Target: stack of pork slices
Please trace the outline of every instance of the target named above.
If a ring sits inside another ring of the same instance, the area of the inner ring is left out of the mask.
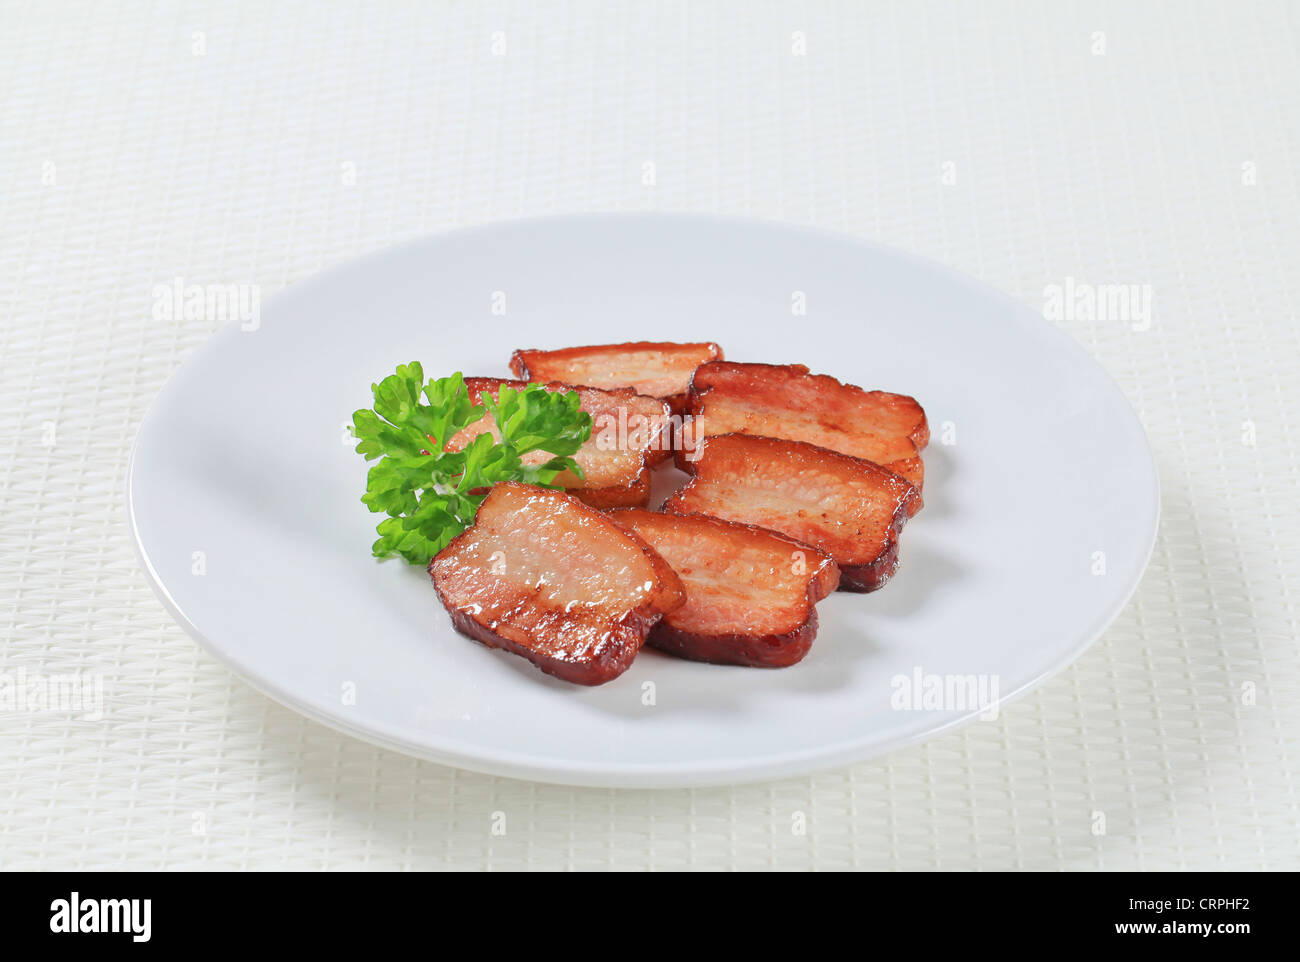
[[[913,397],[859,388],[800,366],[729,362],[716,343],[632,343],[514,352],[510,365],[516,379],[468,378],[472,398],[532,382],[557,390],[576,390],[593,421],[592,436],[574,456],[584,475],[556,478],[564,491],[511,482],[491,489],[473,524],[430,561],[429,574],[458,631],[491,646],[518,653],[549,674],[581,685],[602,684],[623,673],[645,643],[684,658],[720,664],[772,667],[792,666],[807,654],[817,631],[816,604],[835,590],[869,592],[884,586],[897,567],[899,531],[922,506],[923,451],[929,436],[925,412]],[[648,510],[653,472],[674,472],[674,464],[688,479],[656,510]],[[455,451],[493,425],[487,417],[447,442]]]

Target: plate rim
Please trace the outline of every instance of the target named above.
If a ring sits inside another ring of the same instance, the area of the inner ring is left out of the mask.
[[[862,736],[813,750],[801,749],[757,760],[709,759],[667,766],[651,764],[549,762],[535,755],[516,755],[496,751],[476,754],[455,747],[435,748],[372,725],[349,724],[312,706],[236,661],[181,611],[151,561],[139,530],[135,492],[137,453],[161,399],[175,388],[191,362],[209,352],[242,322],[236,319],[221,325],[183,358],[157,391],[136,428],[127,462],[125,497],[130,541],[153,593],[178,625],[198,644],[237,677],[264,696],[330,729],[387,750],[480,774],[579,787],[662,789],[750,784],[814,773],[882,756],[953,731],[975,721],[987,708],[938,712],[919,717],[917,723],[883,740]],[[1016,317],[1030,316],[1101,376],[1104,383],[1119,398],[1142,439],[1151,481],[1148,497],[1151,522],[1141,562],[1115,600],[1074,643],[996,700],[998,713],[1067,668],[1092,646],[1129,604],[1147,572],[1158,538],[1162,506],[1159,466],[1146,429],[1125,392],[1107,369],[1073,336],[999,288],[923,255],[842,231],[767,218],[686,211],[605,211],[549,214],[494,220],[424,233],[353,256],[337,259],[297,282],[290,283],[263,300],[262,312],[273,311],[281,299],[327,279],[337,271],[364,267],[368,263],[456,235],[478,234],[521,227],[596,221],[704,222],[735,229],[752,228],[798,234],[858,247],[870,254],[895,258],[937,274],[1005,305]]]

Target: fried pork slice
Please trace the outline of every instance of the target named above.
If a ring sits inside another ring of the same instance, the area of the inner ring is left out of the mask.
[[[680,581],[667,563],[642,541],[599,511],[560,491],[509,481],[493,487],[479,509],[474,524],[448,544],[428,565],[432,581],[457,630],[491,647],[502,648],[526,658],[545,672],[575,684],[594,685],[610,681],[628,668],[653,625],[666,613],[683,605],[685,595]]]
[[[802,441],[875,462],[905,477],[920,490],[924,481],[920,453],[930,438],[923,408],[911,397],[879,391],[867,391],[825,375],[813,375],[804,365],[774,365],[716,361],[703,364],[694,372],[686,410],[693,416],[689,430],[685,430],[677,461],[684,470],[690,470],[691,451],[697,438],[715,434],[740,433]]]
[[[765,667],[785,667],[797,663],[806,655],[818,630],[815,604],[834,591],[840,579],[839,569],[830,556],[810,546],[766,529],[700,515],[672,515],[636,509],[611,510],[610,517],[645,540],[677,573],[685,587],[686,603],[653,626],[647,643],[681,657],[713,663]]]
[[[664,504],[663,511],[676,514],[701,513],[731,521],[769,528],[820,549],[834,559],[840,568],[840,589],[869,592],[883,586],[896,569],[899,534],[919,496],[908,480],[874,463],[805,443],[740,434],[708,436],[694,465],[694,478]]]
[[[561,474],[555,482],[594,507],[645,506],[650,496],[651,466],[671,456],[670,418],[667,406],[657,399],[640,396],[629,390],[609,391],[549,382],[547,389],[553,391],[576,390],[580,396],[580,407],[593,417],[592,435],[574,456],[585,476],[581,479],[569,473]],[[477,403],[484,391],[494,397],[502,386],[523,390],[528,382],[493,378],[465,378],[470,399]],[[494,422],[489,415],[453,436],[446,445],[447,450],[460,450],[485,430],[499,436]],[[552,456],[538,451],[525,456],[525,464],[542,464]]]
[[[510,364],[512,372],[518,377],[531,381],[558,381],[601,388],[628,388],[640,394],[659,398],[669,403],[674,413],[681,413],[685,405],[692,374],[700,364],[724,357],[721,348],[714,343],[642,342],[576,347],[557,350],[520,349],[514,352]]]

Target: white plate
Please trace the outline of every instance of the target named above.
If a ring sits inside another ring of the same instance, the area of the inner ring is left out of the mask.
[[[1120,391],[1076,343],[1034,313],[995,292],[915,258],[838,235],[768,223],[682,215],[592,215],[506,223],[431,237],[346,264],[294,286],[265,305],[256,331],[232,322],[186,361],[149,409],[134,446],[128,496],[133,535],[158,594],[189,633],[253,686],[319,722],[402,752],[482,772],[564,783],[609,786],[705,785],[786,776],[862,759],[938,733],[979,715],[984,702],[962,703],[958,691],[927,709],[901,709],[903,694],[922,695],[946,676],[976,676],[1005,703],[1077,658],[1119,612],[1140,579],[1153,544],[1158,514],[1158,481],[1144,431]],[[732,360],[800,363],[853,383],[915,395],[927,410],[934,438],[926,453],[926,508],[904,529],[897,577],[874,595],[836,594],[819,606],[821,631],[805,661],[787,670],[758,670],[679,661],[647,648],[626,675],[599,688],[575,687],[543,675],[521,659],[456,635],[423,570],[370,557],[376,519],[359,503],[367,467],[344,432],[353,409],[371,404],[369,386],[403,361],[421,360],[428,374],[506,375],[511,349],[643,339],[718,341]]]

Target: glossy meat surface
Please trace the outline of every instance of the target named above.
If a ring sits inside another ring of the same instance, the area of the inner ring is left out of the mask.
[[[651,631],[648,643],[681,657],[714,663],[783,668],[800,661],[810,648],[818,627],[814,604],[834,591],[839,581],[839,568],[825,553],[772,531],[701,515],[673,515],[634,509],[610,511],[610,517],[645,540],[678,574],[686,590],[686,604],[663,618]]]
[[[620,344],[584,346],[555,350],[516,349],[510,361],[511,371],[518,377],[533,381],[558,381],[601,388],[625,388],[667,401],[675,413],[680,413],[685,403],[692,374],[701,363],[722,358],[723,354],[718,345],[713,343],[628,342]]]
[[[576,390],[580,396],[580,408],[592,416],[593,426],[591,437],[574,456],[584,473],[582,480],[571,474],[562,474],[555,481],[594,507],[645,506],[650,494],[650,467],[671,455],[669,410],[663,402],[628,391],[608,391],[549,382],[546,389],[554,391]],[[477,401],[484,391],[494,397],[501,386],[522,389],[528,382],[493,378],[465,378],[471,399]],[[498,437],[496,425],[489,416],[484,418],[449,439],[447,450],[460,450],[485,430]],[[551,458],[546,452],[534,452],[524,457],[525,464],[541,464]]]
[[[812,375],[804,365],[754,364],[717,361],[701,365],[693,376],[686,412],[694,416],[678,458],[680,467],[690,471],[690,451],[697,438],[715,434],[740,433],[802,441],[875,462],[905,477],[920,490],[923,483],[923,465],[919,454],[930,438],[923,408],[911,397],[879,391],[867,391],[825,375]]]
[[[560,491],[511,482],[495,486],[481,505],[474,524],[454,540],[430,562],[429,571],[435,587],[457,630],[486,644],[520,654],[548,674],[582,685],[604,684],[627,669],[658,618],[684,604],[684,589],[671,567],[642,541],[599,511]]]
[[[908,480],[873,463],[805,443],[740,434],[708,436],[694,465],[694,478],[664,504],[663,511],[677,514],[698,513],[768,528],[820,549],[831,556],[840,567],[841,589],[869,592],[884,585],[897,566],[898,536],[919,496]]]

